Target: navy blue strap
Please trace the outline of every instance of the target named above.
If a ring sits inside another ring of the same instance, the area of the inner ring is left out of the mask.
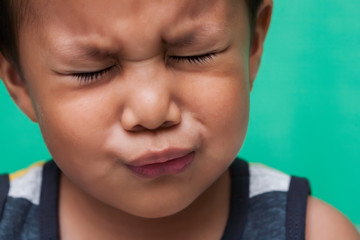
[[[6,174],[2,175],[0,175],[0,219],[1,221],[3,211],[4,209],[5,203],[8,195],[9,187],[9,176]]]
[[[290,183],[289,191],[287,198],[286,225],[286,240],[305,240],[305,229],[306,217],[307,201],[308,197],[311,193],[310,192],[310,188],[308,180],[304,178],[292,177]]]
[[[225,230],[221,240],[236,240],[241,239],[246,225],[249,205],[249,170],[248,163],[241,159],[236,158],[232,164],[230,168],[231,180],[231,198],[229,215]]]
[[[59,240],[58,215],[58,200],[59,178],[59,170],[54,161],[48,161],[44,166],[42,176],[42,183],[40,199],[40,240]]]

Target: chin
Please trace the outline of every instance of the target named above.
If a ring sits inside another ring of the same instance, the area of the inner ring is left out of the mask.
[[[191,205],[192,201],[187,200],[179,197],[178,201],[169,200],[165,202],[161,201],[155,204],[140,204],[131,209],[128,209],[127,213],[138,217],[153,219],[171,217],[169,216],[175,215],[181,212]]]

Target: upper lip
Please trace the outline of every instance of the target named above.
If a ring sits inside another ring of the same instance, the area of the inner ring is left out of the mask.
[[[173,159],[179,158],[185,156],[193,151],[193,150],[189,149],[171,148],[160,151],[156,151],[148,152],[133,160],[126,164],[134,167],[138,167],[153,164],[166,162]]]

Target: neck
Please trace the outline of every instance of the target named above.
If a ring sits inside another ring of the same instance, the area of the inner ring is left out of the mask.
[[[105,204],[92,197],[73,185],[71,181],[61,173],[60,186],[59,213],[60,230],[61,239],[119,239],[119,235],[124,239],[220,239],[225,228],[229,212],[230,196],[230,177],[227,170],[217,181],[185,209],[173,215],[161,218],[152,219],[135,216]]]

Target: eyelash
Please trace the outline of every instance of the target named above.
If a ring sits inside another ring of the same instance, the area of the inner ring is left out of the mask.
[[[184,61],[194,64],[204,64],[213,59],[216,54],[217,53],[209,53],[207,54],[195,56],[171,56],[171,59],[176,62],[186,62]],[[71,75],[76,78],[78,80],[83,83],[89,83],[95,81],[114,68],[116,66],[112,66],[105,69],[94,72],[91,72],[75,73]]]
[[[91,82],[96,80],[101,77],[105,74],[107,73],[115,67],[116,66],[112,66],[105,69],[94,72],[91,72],[75,73],[71,75],[80,81],[80,82],[85,83]]]
[[[184,61],[195,64],[202,64],[206,63],[211,60],[213,60],[213,59],[216,54],[217,53],[208,53],[208,54],[193,56],[171,56],[172,60],[176,62],[184,62]]]

